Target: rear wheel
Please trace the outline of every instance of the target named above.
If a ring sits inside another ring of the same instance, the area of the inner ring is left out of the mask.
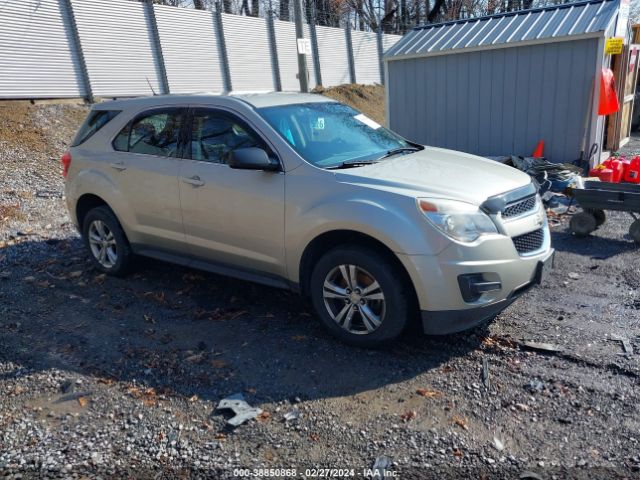
[[[606,219],[606,214],[604,210],[598,209],[587,209],[588,213],[592,214],[596,220],[596,227],[598,227],[605,223]]]
[[[90,210],[85,217],[83,225],[83,239],[96,268],[108,274],[117,276],[124,275],[130,268],[133,258],[133,254],[126,236],[113,212],[106,205]]]
[[[331,334],[342,341],[353,345],[367,347],[381,346],[390,343],[400,335],[406,327],[411,311],[409,288],[403,271],[391,260],[372,249],[350,246],[338,247],[324,255],[317,263],[312,273],[310,285],[312,302],[318,315]]]
[[[597,228],[597,221],[595,216],[588,212],[584,211],[574,215],[571,219],[570,224],[570,230],[577,236],[587,236]]]

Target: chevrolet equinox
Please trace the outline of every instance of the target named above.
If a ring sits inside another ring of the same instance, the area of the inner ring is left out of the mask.
[[[315,94],[274,93],[245,95],[173,95],[110,101],[94,105],[69,150],[62,158],[68,208],[97,269],[112,275],[124,275],[137,254],[296,291],[309,297],[320,320],[333,335],[346,342],[364,347],[386,344],[398,337],[413,318],[420,318],[426,334],[445,334],[467,329],[496,315],[529,288],[541,282],[549,269],[553,255],[546,215],[536,188],[527,174],[490,160],[463,153],[415,144],[400,137],[351,107]]]

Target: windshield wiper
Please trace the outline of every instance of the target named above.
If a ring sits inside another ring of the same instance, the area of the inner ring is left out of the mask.
[[[359,160],[355,159],[353,160],[347,160],[340,163],[332,166],[326,167],[327,170],[338,169],[351,168],[356,167],[373,164],[377,163],[377,160]]]
[[[388,150],[385,154],[378,158],[378,160],[381,160],[389,157],[394,155],[406,152],[415,152],[421,150],[415,147],[400,147],[394,149]]]

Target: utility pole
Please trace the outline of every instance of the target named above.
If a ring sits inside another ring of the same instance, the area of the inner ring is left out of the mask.
[[[296,39],[298,55],[298,76],[300,84],[300,88],[301,92],[306,93],[309,91],[308,86],[308,82],[305,50],[301,49],[299,39],[304,39],[303,21],[302,14],[301,0],[293,0],[294,6],[295,27],[296,33]]]

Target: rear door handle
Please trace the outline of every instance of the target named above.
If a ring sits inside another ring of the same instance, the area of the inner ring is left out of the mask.
[[[205,185],[205,181],[201,180],[199,176],[194,176],[192,177],[182,177],[182,181],[186,183],[197,187]]]
[[[127,168],[124,164],[124,162],[120,161],[122,162],[114,162],[110,164],[111,167],[117,170],[122,171],[126,170]]]

